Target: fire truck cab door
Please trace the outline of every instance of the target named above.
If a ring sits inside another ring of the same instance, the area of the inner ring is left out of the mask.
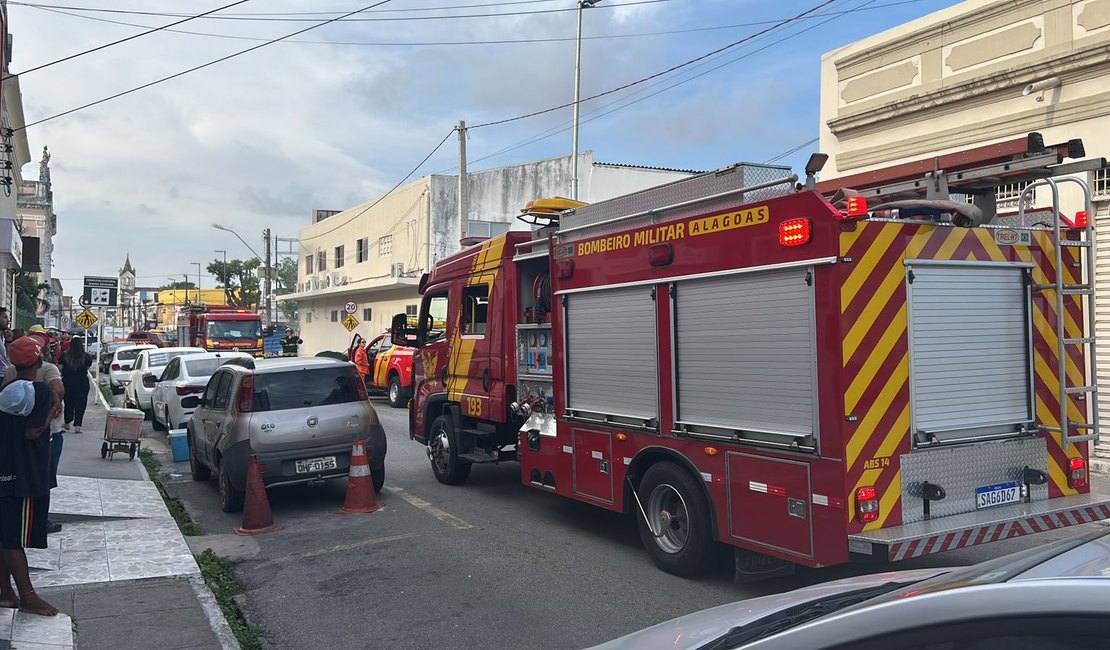
[[[490,283],[471,279],[465,284],[458,287],[458,334],[453,337],[450,370],[451,375],[449,387],[450,398],[460,404],[461,411],[465,416],[483,419],[491,419],[490,390],[493,380],[491,365],[491,334],[489,330],[489,309]]]

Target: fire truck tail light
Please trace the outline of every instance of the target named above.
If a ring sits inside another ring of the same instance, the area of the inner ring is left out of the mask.
[[[562,260],[557,263],[557,273],[559,279],[570,279],[574,273],[574,261],[569,259],[567,260]]]
[[[1068,464],[1069,472],[1068,476],[1069,480],[1069,484],[1072,488],[1076,489],[1085,487],[1087,483],[1087,474],[1086,461],[1080,457],[1069,459]]]
[[[652,245],[648,250],[648,254],[649,264],[654,267],[659,267],[666,266],[672,263],[673,259],[673,249],[672,245],[668,243]]]
[[[1074,228],[1081,229],[1085,229],[1088,224],[1088,216],[1086,211],[1078,211],[1075,216],[1073,223]]]
[[[861,216],[866,215],[868,211],[867,201],[865,197],[861,196],[848,196],[846,199],[846,212],[848,217]]]
[[[876,488],[868,486],[856,489],[856,501],[859,518],[861,522],[866,523],[877,521],[879,517],[879,507],[878,494]]]
[[[784,221],[779,224],[779,241],[782,246],[789,247],[802,245],[810,241],[811,237],[811,224],[809,218],[801,218]]]

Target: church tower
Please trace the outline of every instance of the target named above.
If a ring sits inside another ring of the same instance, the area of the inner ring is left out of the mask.
[[[118,307],[117,314],[117,325],[121,327],[132,328],[136,325],[133,306],[136,302],[136,275],[129,258],[128,252],[124,265],[119,271],[118,277],[119,281]]]

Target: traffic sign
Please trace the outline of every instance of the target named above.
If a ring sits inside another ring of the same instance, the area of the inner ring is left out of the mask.
[[[84,296],[83,295],[77,299],[80,306],[85,308],[89,307],[89,305],[86,300]]]
[[[118,278],[110,277],[84,276],[84,289],[82,297],[85,306],[113,307],[118,306]]]
[[[342,320],[343,326],[349,331],[353,331],[359,324],[359,322],[353,315],[349,314]]]
[[[89,309],[84,309],[81,313],[76,316],[75,321],[83,328],[87,330],[93,326],[98,319]]]
[[[354,314],[357,310],[357,304],[352,301],[347,301],[344,308],[347,314]]]

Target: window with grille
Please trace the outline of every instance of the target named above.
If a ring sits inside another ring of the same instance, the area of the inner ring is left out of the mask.
[[[1091,185],[1093,196],[1100,197],[1110,197],[1110,168],[1105,167],[1093,172],[1093,181]]]
[[[334,252],[335,264],[334,268],[341,268],[344,264],[344,245],[339,246],[335,247]]]
[[[386,235],[379,238],[378,242],[379,256],[388,256],[392,254],[392,235]]]
[[[332,310],[330,313],[330,318],[331,322],[338,322],[339,320],[339,311],[337,310]]]
[[[1018,200],[1022,193],[1029,185],[1030,181],[1019,182],[1000,185],[996,189],[996,202],[1001,205],[1002,204],[1016,205]],[[1031,204],[1035,199],[1035,192],[1026,200]]]
[[[362,320],[366,322],[370,321],[372,317],[372,308],[367,307],[363,309]]]
[[[320,251],[317,255],[317,263],[318,271],[324,272],[327,268],[327,257],[326,252]]]
[[[413,317],[418,316],[418,305],[414,304],[406,305],[406,316]]]
[[[356,262],[361,263],[367,261],[368,257],[368,238],[363,238],[356,241]]]
[[[305,268],[306,274],[312,274],[314,271],[314,263],[313,265],[314,260],[313,256],[310,255],[305,258]]]

